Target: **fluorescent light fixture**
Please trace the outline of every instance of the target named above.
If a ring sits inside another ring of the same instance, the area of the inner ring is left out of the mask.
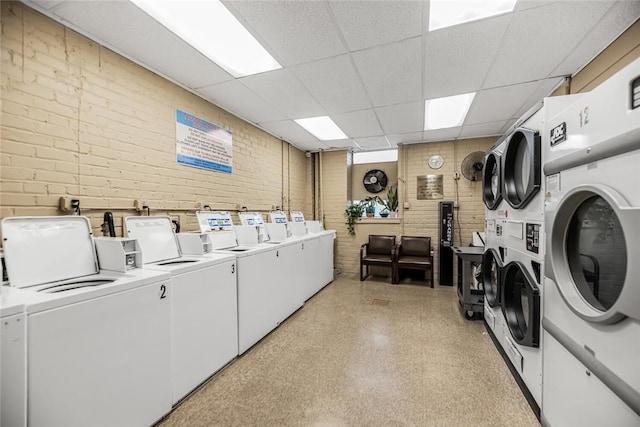
[[[202,1],[176,0],[130,0],[137,6],[214,62],[236,77],[240,77],[283,68],[226,8],[219,0]]]
[[[424,130],[430,130],[455,127],[462,125],[471,104],[475,96],[475,92],[465,94],[428,100],[425,101],[425,117]]]
[[[311,118],[299,119],[293,120],[320,140],[329,140],[348,139],[347,135],[327,116],[320,116]]]
[[[513,11],[517,0],[430,0],[429,32],[439,29],[506,13]]]
[[[353,153],[353,164],[379,163],[382,162],[393,162],[397,161],[398,157],[398,149],[389,149],[391,150],[367,151],[361,152],[357,152]]]

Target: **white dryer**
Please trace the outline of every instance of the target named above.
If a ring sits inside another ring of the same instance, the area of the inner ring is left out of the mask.
[[[500,294],[501,284],[500,280],[504,263],[504,246],[503,233],[505,218],[505,211],[508,206],[502,195],[502,155],[506,142],[506,138],[502,137],[486,152],[483,171],[483,201],[486,207],[485,212],[485,250],[482,261],[482,267],[483,287],[485,292],[484,303],[484,315],[485,323],[489,328],[491,336],[499,350],[504,349],[504,317],[500,305]]]
[[[539,409],[541,404],[542,386],[542,362],[540,325],[541,325],[542,286],[541,265],[537,258],[511,248],[506,248],[505,263],[501,272],[501,307],[504,317],[505,324],[503,342],[504,349],[516,371],[534,400]]]
[[[640,350],[640,262],[640,58],[629,65],[550,121],[549,126],[551,138],[544,167],[547,183],[548,200],[546,210],[549,234],[545,258],[544,337],[543,420],[549,426],[577,425],[590,426],[606,425],[640,426],[640,370],[638,366]]]
[[[176,404],[237,355],[237,301],[235,256],[219,254],[202,257],[181,255],[177,240],[173,231],[170,216],[140,216],[125,218],[128,236],[137,239],[142,250],[142,257],[145,269],[164,271],[171,275],[171,352],[172,404]]]
[[[88,218],[79,216],[63,217],[46,217],[5,218],[2,222],[5,256],[11,286],[23,289],[31,294],[26,304],[27,320],[27,422],[29,426],[49,426],[53,425],[76,426],[151,425],[171,410],[169,365],[170,355],[168,274],[140,269],[120,273],[99,271]]]

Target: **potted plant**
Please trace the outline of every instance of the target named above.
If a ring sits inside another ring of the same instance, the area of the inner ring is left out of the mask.
[[[390,186],[387,195],[387,199],[383,203],[386,209],[397,217],[398,201],[397,187]]]
[[[365,208],[361,201],[360,203],[351,204],[346,208],[345,213],[347,220],[348,230],[350,235],[355,236],[355,230],[354,226],[355,222],[361,218]]]
[[[370,196],[365,199],[361,202],[365,208],[366,216],[369,218],[374,217],[376,205],[380,199],[376,196]]]

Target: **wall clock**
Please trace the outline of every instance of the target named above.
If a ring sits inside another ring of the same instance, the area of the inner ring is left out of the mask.
[[[442,167],[444,163],[444,158],[440,155],[434,155],[429,158],[428,163],[430,168],[434,169],[438,169]]]

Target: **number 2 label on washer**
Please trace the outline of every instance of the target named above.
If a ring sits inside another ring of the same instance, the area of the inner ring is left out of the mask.
[[[166,298],[166,285],[164,284],[163,283],[160,287],[160,291],[159,293],[160,299],[162,299]]]

